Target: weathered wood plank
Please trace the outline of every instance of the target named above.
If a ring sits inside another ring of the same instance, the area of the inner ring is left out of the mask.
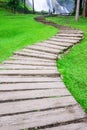
[[[76,101],[72,98],[74,97],[68,96],[70,97],[66,97],[52,98],[48,98],[36,100],[31,101],[33,100],[18,101],[14,102],[0,103],[0,116],[3,115],[19,113],[28,112],[34,111],[38,111],[48,109],[55,109],[63,107],[67,106],[66,107],[71,105],[75,105],[77,104]]]
[[[1,64],[0,67],[0,69],[7,69],[5,70],[9,69],[8,70],[14,69],[13,70],[17,69],[15,70],[19,69],[17,70],[23,70],[21,69],[26,70],[56,70],[58,69],[54,66],[46,66],[42,65],[44,66],[40,65],[41,66],[37,65],[38,66],[28,65],[29,64],[25,65],[19,64],[21,65],[17,64],[11,64],[7,63],[9,64],[4,63],[6,64]]]
[[[79,40],[75,40],[69,39],[71,40],[67,39],[65,39],[61,38],[63,39],[55,38],[50,38],[50,40],[52,40],[60,42],[65,42],[74,43],[72,44],[79,42]]]
[[[28,49],[30,52],[30,48],[31,49],[35,51],[43,52],[47,52],[52,54],[56,54],[60,53],[61,50],[59,49],[55,49],[43,46],[39,46],[37,43],[37,45],[31,46],[27,46],[26,49]]]
[[[79,37],[71,37],[61,36],[57,35],[59,36],[54,36],[53,38],[63,39],[67,40],[65,39],[70,40],[81,40],[81,38]]]
[[[50,41],[49,43],[45,42],[40,43],[37,45],[41,46],[48,47],[50,48],[62,50],[66,48],[67,47],[60,46],[53,44],[55,45],[51,44],[50,45]]]
[[[27,48],[27,47],[19,51],[17,51],[18,52],[28,53],[28,54],[37,54],[37,55],[42,55],[43,56],[43,55],[45,56],[48,55],[48,56],[56,56],[56,54],[53,54],[48,52],[45,52],[45,51],[34,50],[34,49]],[[32,47],[34,47],[33,45]],[[31,46],[30,46],[31,47]],[[16,53],[16,52],[15,53]]]
[[[30,48],[25,47],[24,49],[21,50],[20,52],[24,51],[22,52],[35,53],[35,54],[39,54],[39,55],[42,54],[42,55],[49,55],[49,56],[54,56],[55,55],[55,52],[59,51],[57,49],[49,48],[43,46],[43,47],[40,46],[40,48],[39,48],[39,45],[38,44],[33,46],[29,46]],[[51,53],[52,51],[51,50],[53,50],[54,53]],[[40,52],[40,48],[42,49]],[[33,49],[33,47],[35,48]],[[54,52],[54,51],[56,51]],[[45,48],[46,48],[46,49]]]
[[[83,123],[74,123],[60,126],[50,128],[40,129],[38,130],[87,130],[87,123],[81,122]]]
[[[54,83],[50,82],[46,83],[48,82],[44,83],[36,83],[38,84],[32,83],[20,83],[16,84],[18,83],[14,84],[0,84],[0,93],[2,91],[11,90],[15,91],[16,90],[23,90],[30,89],[28,90],[33,89],[58,89],[56,88],[60,89],[65,88],[65,85],[61,82],[52,82]]]
[[[41,61],[46,62],[50,62],[55,60],[46,59],[35,57],[37,58],[33,57],[29,57],[17,55],[12,55],[14,56],[9,57],[14,60],[17,59],[23,60],[34,61],[39,61],[40,62]]]
[[[26,76],[24,75],[29,76],[47,76],[51,77],[54,76],[55,77],[60,75],[58,71],[56,70],[47,70],[49,71],[45,70],[39,70],[41,71],[37,70],[0,70],[0,75],[5,75],[10,76],[8,75],[15,76],[17,75]]]
[[[54,82],[61,81],[61,79],[56,77],[57,78],[51,77],[17,77],[19,76],[12,77],[4,76],[0,76],[0,84],[3,83],[32,83],[45,82]]]
[[[68,107],[62,108],[55,110],[43,111],[39,112],[38,110],[38,112],[34,112],[23,114],[16,115],[10,116],[0,117],[0,126],[1,130],[13,130],[13,128],[18,129],[29,128],[41,126],[44,126],[52,124],[66,122],[78,119],[83,118],[86,116],[85,114],[79,106],[74,106],[72,107]]]
[[[49,39],[50,40],[44,41],[47,43],[54,45],[66,47],[72,46],[72,43],[66,42],[60,42]]]
[[[10,100],[14,101],[12,100],[22,99],[20,100],[25,99],[30,99],[35,98],[33,99],[37,98],[41,98],[44,97],[42,98],[48,97],[57,96],[61,96],[70,95],[69,91],[67,89],[63,88],[64,89],[53,89],[39,90],[29,90],[25,91],[21,90],[23,91],[19,91],[5,92],[0,92],[0,101],[5,101]]]
[[[5,63],[15,64],[22,65],[33,65],[31,66],[35,65],[33,66],[37,65],[35,66],[40,65],[41,67],[41,65],[45,66],[43,65],[48,66],[56,66],[56,61],[49,62],[39,61],[35,61],[21,60],[6,60],[2,63],[6,64]]]
[[[63,33],[59,33],[57,34],[56,35],[56,36],[60,36],[73,37],[81,37],[82,39],[83,35],[84,34],[75,34],[71,33],[69,34]]]
[[[64,29],[66,30],[61,29],[60,32],[60,33],[64,32],[62,33],[71,34],[83,34],[83,32],[79,30],[70,30]]]
[[[47,55],[43,54],[45,55],[33,53],[21,52],[16,52],[13,54],[17,55],[29,57],[34,57],[46,59],[52,59],[52,60],[56,59],[57,55],[51,56],[53,55],[49,56],[51,55]]]

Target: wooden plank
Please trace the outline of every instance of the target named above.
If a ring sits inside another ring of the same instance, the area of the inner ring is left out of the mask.
[[[43,82],[56,82],[61,81],[61,79],[56,77],[57,78],[51,77],[20,77],[16,76],[12,77],[4,76],[0,76],[0,84],[5,83],[36,83],[40,82],[38,83]]]
[[[26,48],[22,49],[22,51],[24,51],[24,52],[29,52],[29,53],[37,53],[38,54],[39,53],[39,54],[47,54],[47,55],[53,55],[57,53],[61,50],[56,48],[50,48],[50,47],[47,47],[47,46],[45,47],[45,46],[40,46],[43,43],[37,44],[38,45],[32,46],[32,48],[28,48],[26,47]],[[31,46],[30,47],[31,47]]]
[[[18,52],[28,53],[28,54],[37,54],[37,55],[42,55],[43,56],[43,55],[45,56],[48,55],[48,56],[56,56],[56,54],[53,54],[49,52],[48,53],[43,50],[43,51],[40,50],[40,51],[39,50],[33,50],[33,49],[27,48],[27,47],[19,51],[17,51]],[[33,45],[32,47],[34,47]],[[31,47],[31,46],[30,46]],[[16,52],[15,52],[16,53]]]
[[[0,103],[0,116],[3,115],[11,114],[16,113],[21,113],[25,112],[38,111],[48,109],[54,109],[63,107],[67,106],[66,107],[71,105],[75,105],[77,104],[75,100],[70,96],[69,97],[65,97],[53,98],[47,98],[36,100],[32,100],[18,101],[14,102]]]
[[[48,47],[50,48],[62,50],[66,48],[67,47],[60,46],[53,44],[55,45],[51,44],[50,45],[50,41],[49,43],[45,42],[40,43],[37,45],[41,46]]]
[[[33,57],[29,57],[17,55],[12,55],[14,56],[9,57],[14,60],[17,59],[23,60],[36,61],[40,61],[49,62],[54,61],[49,59],[44,59],[36,57],[37,58]]]
[[[60,42],[49,39],[49,40],[44,42],[54,45],[66,47],[72,46],[72,43],[66,42]]]
[[[3,62],[4,64],[7,63],[13,64],[24,65],[33,65],[31,66],[35,65],[33,66],[37,65],[35,66],[39,65],[41,66],[41,65],[45,66],[43,65],[48,66],[56,66],[56,61],[47,62],[41,61],[35,61],[21,60],[7,60]]]
[[[1,64],[0,67],[0,69],[5,69],[12,70],[10,69],[16,70],[14,69],[18,70],[16,69],[20,70],[22,69],[25,70],[57,70],[56,66],[40,66],[42,65],[38,66],[40,65],[36,66],[30,65],[26,64],[28,65],[13,64],[8,64],[4,63],[6,64]]]
[[[41,130],[87,130],[87,124],[84,122],[80,122],[82,123],[75,123],[64,125],[59,126],[55,127],[48,128],[42,129],[38,129]]]
[[[5,92],[0,92],[0,101],[3,102],[1,101],[6,101],[10,100],[13,101],[18,99],[22,99],[20,100],[25,99],[30,99],[35,98],[33,99],[38,98],[45,98],[46,97],[59,96],[57,97],[61,96],[70,95],[69,91],[68,90],[64,88],[65,89],[53,89],[39,90],[29,90],[25,91],[21,90],[23,91],[19,91]]]
[[[79,42],[79,40],[75,40],[69,39],[71,40],[67,39],[65,39],[61,38],[63,39],[55,38],[50,38],[50,40],[52,40],[60,42],[65,42],[74,43],[72,44]]]
[[[27,48],[27,47],[19,51],[22,52],[22,51],[25,52],[38,54],[41,55],[39,54],[45,55],[54,56],[55,55],[55,51],[54,53],[50,53],[53,52],[48,50],[52,50],[57,51],[57,49],[54,49],[50,48],[52,49],[42,46],[44,47],[40,47],[42,50],[38,49],[39,48],[36,48],[40,46],[37,44],[38,45],[28,46],[31,48]],[[34,50],[33,48],[34,46]]]
[[[70,34],[83,34],[83,32],[78,30],[70,30],[64,29],[66,30],[61,29],[60,32],[61,34],[62,32],[67,34],[69,33]]]
[[[71,37],[61,36],[57,35],[59,36],[54,36],[54,38],[62,39],[73,40],[71,39],[76,40],[81,40],[81,38],[79,37]]]
[[[45,70],[39,70],[41,71],[37,70],[0,70],[0,75],[12,75],[10,76],[14,75],[12,76],[17,75],[22,75],[26,76],[24,75],[33,76],[39,76],[37,75],[42,76],[50,76],[48,77],[55,76],[59,76],[60,75],[58,71],[56,70],[47,70],[49,71]]]
[[[31,46],[27,46],[26,49],[30,49],[35,50],[42,52],[47,52],[52,54],[56,54],[60,53],[61,50],[59,49],[55,49],[43,46],[39,46],[37,43],[37,45]]]
[[[34,57],[46,59],[52,59],[52,60],[56,59],[57,55],[52,56],[51,54],[51,56],[47,55],[36,54],[34,53],[21,52],[16,52],[13,54],[17,55],[29,57]]]
[[[51,83],[53,82],[50,82],[46,83],[36,83],[38,84],[32,83],[20,83],[16,84],[18,83],[14,84],[0,84],[0,92],[5,91],[6,91],[13,90],[11,91],[20,90],[26,90],[39,89],[58,89],[56,88],[60,89],[65,88],[65,85],[61,82],[55,82]]]
[[[29,113],[16,115],[10,116],[0,117],[0,126],[1,130],[13,130],[13,128],[17,129],[32,128],[40,126],[44,126],[52,124],[66,122],[78,119],[84,118],[86,116],[85,114],[79,106],[75,106],[71,107],[67,107],[55,110],[53,108],[53,110],[37,112],[33,112]]]
[[[62,36],[71,37],[83,37],[83,34],[75,34],[71,33],[73,34],[69,33],[71,34],[62,33],[58,33],[57,35],[56,33],[56,36],[60,36],[64,37]]]

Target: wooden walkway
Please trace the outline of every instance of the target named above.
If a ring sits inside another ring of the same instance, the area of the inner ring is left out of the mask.
[[[28,46],[23,49],[19,51],[14,53],[14,54],[10,59],[5,61],[1,64],[0,65],[0,130],[18,130],[27,128],[30,130],[35,130],[37,128],[40,130],[87,130],[87,126],[86,121],[87,116],[86,115],[67,89],[66,88],[57,69],[56,65],[56,61],[62,52],[77,43],[82,39],[83,35],[82,31],[66,28],[68,27],[61,27],[60,25],[60,32],[53,37],[43,42],[39,43],[35,44],[37,45]]]

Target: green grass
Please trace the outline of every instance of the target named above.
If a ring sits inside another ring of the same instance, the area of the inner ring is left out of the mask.
[[[67,25],[73,27],[78,28],[84,32],[84,36],[85,36],[84,40],[82,40],[80,44],[78,44],[71,49],[70,49],[69,53],[65,55],[63,54],[62,56],[57,62],[58,67],[60,71],[63,76],[63,80],[65,83],[67,87],[72,94],[80,104],[85,111],[86,113],[87,111],[87,18],[82,18],[81,16],[79,20],[77,23],[74,19],[74,17],[55,17],[53,18],[48,18],[51,20],[61,25]]]
[[[57,33],[57,29],[54,28],[50,26],[44,25],[35,21],[34,19],[35,15],[32,15],[28,14],[30,15],[17,14],[15,15],[13,14],[9,11],[5,10],[1,8],[0,9],[0,62],[1,62],[6,59],[13,54],[13,52],[18,50],[28,45],[31,45],[37,42],[42,41],[49,38],[50,37]]]
[[[0,0],[0,2],[8,2],[10,0]]]

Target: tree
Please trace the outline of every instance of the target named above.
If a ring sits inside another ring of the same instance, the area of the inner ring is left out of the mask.
[[[34,4],[34,0],[32,0],[32,3],[33,13],[35,13]]]
[[[76,13],[75,17],[76,21],[79,19],[79,15],[80,7],[80,0],[77,0],[76,9]]]
[[[80,14],[82,15],[83,4],[83,0],[80,0]]]
[[[77,0],[75,0],[75,4],[74,11],[76,14],[76,10]]]
[[[19,5],[19,0],[9,0],[8,5],[12,10],[15,14],[17,8]]]
[[[87,0],[84,0],[84,4],[83,11],[83,17],[87,17]]]
[[[24,6],[24,14],[26,11],[26,0],[23,0]]]

